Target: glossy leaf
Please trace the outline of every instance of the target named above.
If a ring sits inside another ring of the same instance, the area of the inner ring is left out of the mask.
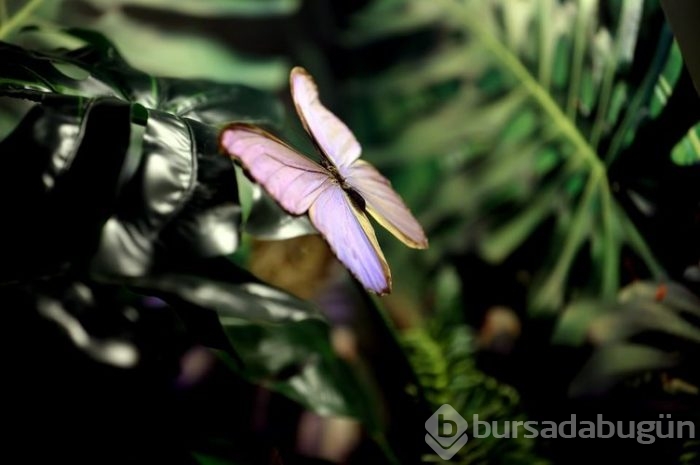
[[[156,274],[130,282],[140,288],[150,290],[175,303],[184,302],[200,308],[214,310],[233,349],[235,355],[230,364],[248,379],[276,390],[318,413],[357,417],[371,430],[376,431],[381,426],[371,406],[373,401],[348,365],[336,356],[330,344],[328,325],[318,309],[306,302],[259,282],[250,276],[239,276],[239,282],[221,281],[223,275],[236,276],[234,265],[218,260],[187,267],[199,272],[195,274],[174,273]]]
[[[280,124],[283,116],[282,106],[269,94],[249,87],[232,84],[222,84],[204,80],[170,79],[150,76],[133,68],[125,62],[116,48],[102,34],[82,29],[69,29],[62,34],[90,44],[67,52],[39,51],[28,51],[9,44],[0,44],[3,59],[0,90],[17,92],[21,91],[34,95],[49,92],[87,97],[109,96],[140,104],[146,108],[162,110],[215,126],[222,125],[228,121],[239,120],[272,125]]]
[[[150,77],[128,66],[105,38],[87,31],[71,31],[74,36],[93,44],[68,52],[31,52],[5,43],[0,46],[2,77],[0,95],[27,98],[37,102],[22,119],[8,125],[10,134],[1,142],[7,169],[2,172],[14,178],[2,184],[6,204],[16,195],[12,188],[18,179],[27,179],[24,202],[6,210],[19,216],[9,231],[13,240],[2,242],[8,253],[4,253],[3,279],[68,269],[106,284],[120,286],[172,300],[175,308],[199,308],[202,315],[217,314],[222,325],[205,327],[203,337],[215,347],[221,346],[216,334],[227,336],[233,349],[232,367],[250,380],[264,384],[321,413],[353,416],[362,419],[373,432],[380,428],[365,391],[350,368],[338,359],[330,345],[328,324],[314,306],[264,284],[223,257],[234,252],[240,244],[241,212],[233,163],[218,150],[218,128],[231,119],[275,125],[281,116],[280,106],[270,95],[241,86]],[[46,313],[75,336],[78,326],[53,306]],[[280,218],[258,229],[269,236],[284,228]],[[103,357],[94,344],[84,345],[95,357]],[[105,139],[105,127],[109,127],[109,140]],[[34,157],[21,156],[29,150]]]

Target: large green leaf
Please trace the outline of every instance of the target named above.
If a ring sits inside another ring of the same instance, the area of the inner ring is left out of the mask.
[[[34,52],[7,44],[2,44],[3,63],[1,69],[0,88],[6,93],[13,90],[42,93],[50,92],[85,97],[96,97],[109,96],[140,104],[146,108],[166,111],[213,125],[220,126],[229,121],[240,120],[276,125],[280,123],[283,115],[281,106],[270,94],[245,86],[233,84],[221,84],[203,80],[170,79],[150,76],[128,65],[113,44],[100,34],[82,29],[70,29],[60,33],[64,36],[78,39],[90,44],[67,51],[55,52],[41,48]]]
[[[360,419],[373,434],[379,432],[381,426],[375,408],[375,401],[350,367],[336,356],[329,340],[329,326],[324,317],[313,305],[259,282],[251,276],[241,275],[230,262],[219,260],[188,264],[188,272],[157,273],[130,282],[137,287],[157,294],[174,303],[185,302],[199,308],[215,311],[232,348],[235,352],[230,364],[246,378],[280,392],[297,401],[308,408],[321,414],[348,416]],[[232,280],[222,281],[225,276],[237,277]]]
[[[219,317],[205,331],[207,341],[218,347],[217,332],[226,336],[241,364],[231,364],[246,378],[273,388],[319,413],[352,416],[361,419],[374,434],[380,430],[371,401],[350,368],[336,357],[330,344],[328,323],[314,306],[264,284],[225,258],[239,247],[242,217],[233,162],[219,152],[218,137],[221,126],[234,119],[274,125],[281,117],[280,105],[268,94],[242,86],[217,84],[208,81],[156,78],[130,68],[104,36],[78,29],[69,33],[92,44],[72,51],[35,52],[0,42],[0,95],[13,99],[28,99],[35,103],[26,111],[8,111],[8,136],[1,142],[7,180],[1,184],[11,218],[10,241],[3,240],[3,280],[57,273],[66,269],[107,285],[126,286],[148,295],[160,295],[172,301],[178,311],[194,307]],[[278,220],[254,223],[259,233],[272,237],[285,227],[277,212]],[[16,185],[22,185],[23,202],[16,202]],[[61,313],[66,328],[78,327]]]
[[[191,27],[179,27],[171,22],[157,20],[155,14],[148,20],[133,14],[134,6],[147,7],[146,3],[152,3],[151,8],[156,12],[168,12],[215,18],[224,10],[224,14],[235,15],[236,8],[241,16],[273,16],[291,14],[299,4],[292,0],[276,0],[257,2],[241,1],[167,2],[105,2],[97,0],[92,2],[100,14],[88,14],[85,8],[76,8],[72,0],[52,2],[53,8],[42,8],[37,12],[28,5],[17,12],[16,17],[20,19],[16,26],[8,29],[0,38],[27,47],[75,47],[76,41],[60,33],[60,29],[66,27],[89,28],[107,36],[120,50],[128,63],[144,72],[154,75],[190,79],[205,79],[226,83],[246,84],[268,89],[278,89],[286,84],[289,65],[282,57],[264,57],[238,51],[207,33],[202,18],[198,23],[203,30],[193,31]],[[42,24],[41,34],[19,30],[19,26]],[[14,15],[9,22],[16,23]]]
[[[134,19],[118,11],[111,11],[89,26],[100,31],[110,38],[122,52],[126,60],[133,66],[150,74],[190,79],[197,78],[204,78],[220,82],[245,84],[267,89],[278,89],[286,83],[289,66],[284,59],[278,58],[257,59],[233,52],[222,43],[203,36],[159,29]]]
[[[632,0],[618,2],[533,0],[519,1],[435,1],[433,13],[421,20],[422,1],[373,1],[371,10],[359,17],[348,37],[356,41],[372,41],[431,29],[442,33],[434,51],[403,61],[357,83],[358,95],[374,112],[373,136],[390,142],[367,155],[376,162],[410,174],[435,169],[440,180],[413,194],[423,200],[419,214],[429,231],[432,246],[452,251],[477,250],[489,263],[502,263],[541,228],[551,228],[548,257],[540,266],[531,288],[530,307],[534,312],[558,310],[566,299],[574,265],[582,261],[591,265],[585,290],[595,295],[613,296],[620,285],[621,250],[628,249],[642,260],[650,276],[663,276],[664,272],[636,227],[616,199],[608,175],[608,167],[632,141],[647,115],[657,116],[666,100],[660,89],[670,92],[680,69],[680,56],[667,27],[647,29],[662,12],[654,3]],[[640,34],[653,51],[652,57],[637,52]],[[630,70],[644,70],[640,78]]]

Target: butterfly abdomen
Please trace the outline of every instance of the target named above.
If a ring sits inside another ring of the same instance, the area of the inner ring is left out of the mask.
[[[322,157],[321,160],[321,165],[328,170],[330,174],[345,192],[351,200],[355,207],[361,211],[366,213],[366,201],[359,192],[352,187],[350,185],[335,166]]]
[[[361,194],[351,187],[346,185],[342,185],[343,189],[346,193],[353,203],[360,211],[365,212],[366,207],[366,203],[364,199]]]

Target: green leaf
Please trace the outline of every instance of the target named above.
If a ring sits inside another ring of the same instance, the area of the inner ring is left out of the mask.
[[[700,163],[700,124],[697,124],[688,131],[685,137],[673,147],[671,154],[671,158],[674,163],[681,166],[688,166]]]
[[[139,164],[152,165],[158,160],[173,171],[143,175],[150,183],[163,183],[156,195],[164,195],[164,187],[169,185],[168,208],[151,198],[140,204],[144,208],[132,209],[108,222],[95,264],[95,270],[105,273],[136,275],[144,273],[153,263],[155,240],[162,234],[175,244],[182,244],[180,252],[210,255],[233,253],[239,242],[237,227],[241,221],[241,207],[218,199],[205,199],[213,184],[221,184],[216,191],[220,193],[226,192],[236,200],[236,182],[232,162],[219,152],[218,130],[229,121],[246,121],[273,127],[281,125],[284,117],[281,104],[270,94],[241,85],[213,83],[209,81],[157,78],[135,70],[125,63],[113,45],[100,34],[84,30],[69,30],[65,34],[90,44],[68,52],[32,52],[7,44],[0,44],[3,77],[0,81],[0,94],[28,97],[39,101],[55,93],[88,98],[108,97],[120,99],[133,104],[132,140],[128,151],[130,164],[119,184],[124,185],[137,171]],[[255,236],[270,239],[283,239],[316,232],[305,217],[290,217],[257,187],[247,207],[246,230]],[[177,227],[164,228],[177,215]],[[193,178],[195,164],[199,166],[197,184]],[[120,256],[120,264],[107,257]],[[173,177],[155,181],[166,174]],[[248,182],[240,188],[246,192]],[[190,207],[196,203],[201,210]]]
[[[309,220],[307,216],[291,216],[287,213],[258,185],[254,184],[252,187],[252,192],[250,212],[244,227],[245,232],[260,239],[267,240],[284,240],[310,234],[318,234],[318,232]]]
[[[30,110],[35,105],[31,102],[11,98],[7,97],[0,97],[0,140],[2,140],[15,129],[22,119]]]
[[[4,259],[2,272],[10,276],[32,275],[51,272],[74,261],[85,262],[94,252],[102,226],[107,220],[110,209],[115,203],[128,160],[132,125],[130,104],[112,99],[84,99],[68,96],[46,95],[41,105],[34,105],[7,137],[0,142],[4,161],[3,199],[12,199],[17,206],[5,205],[6,211],[18,219],[6,228],[6,240],[2,242]],[[104,126],[110,127],[111,144],[104,145]]]
[[[233,265],[220,261],[204,262],[197,265],[188,265],[189,269],[198,270],[198,274],[172,273],[154,274],[128,282],[138,288],[158,293],[168,300],[177,299],[173,302],[186,302],[199,308],[215,311],[236,357],[229,359],[231,367],[253,382],[260,383],[287,396],[319,414],[347,416],[360,419],[371,432],[378,432],[380,427],[373,400],[352,369],[335,355],[329,339],[329,326],[318,309],[308,303],[262,283]]]
[[[67,32],[89,44],[74,50],[42,53],[0,43],[0,95],[36,101],[1,142],[9,177],[29,177],[28,189],[33,195],[21,204],[22,220],[10,229],[14,251],[3,252],[3,273],[18,275],[68,269],[104,283],[123,286],[170,300],[179,311],[196,308],[201,318],[214,315],[217,324],[204,330],[205,338],[217,346],[217,330],[230,347],[228,361],[241,376],[279,391],[318,413],[349,416],[361,419],[373,435],[378,435],[381,427],[375,402],[354,371],[334,353],[329,336],[330,327],[316,307],[263,283],[225,258],[238,248],[242,217],[233,162],[220,152],[218,137],[221,126],[229,120],[244,120],[271,125],[279,124],[282,116],[278,102],[270,95],[244,86],[219,84],[208,81],[156,78],[129,67],[105,37],[82,29]],[[247,224],[269,235],[285,235],[290,223],[301,221],[280,213],[263,213],[261,197],[254,200]],[[26,250],[13,244],[31,244],[31,261]]]
[[[578,346],[589,342],[594,348],[594,353],[569,387],[572,395],[597,394],[612,388],[620,382],[646,372],[655,371],[676,365],[684,356],[688,346],[693,347],[700,345],[700,329],[695,322],[700,315],[700,300],[689,290],[677,283],[665,282],[638,281],[620,290],[617,299],[580,299],[571,303],[559,317],[553,336],[553,343]],[[641,341],[653,341],[644,345]]]
[[[134,69],[124,61],[117,49],[101,34],[81,29],[66,30],[63,35],[79,39],[90,44],[67,52],[33,52],[8,44],[0,44],[0,54],[3,58],[0,81],[0,93],[20,93],[38,98],[45,93],[55,93],[91,98],[107,96],[138,103],[149,109],[160,110],[215,126],[221,126],[230,121],[244,121],[275,126],[281,124],[283,117],[282,105],[270,94],[250,87],[233,84],[224,84],[201,80],[170,79],[155,77]]]
[[[184,79],[205,79],[221,83],[244,84],[267,90],[276,90],[286,85],[289,65],[283,57],[260,57],[239,53],[217,40],[203,35],[162,25],[147,23],[132,17],[118,9],[110,9],[98,17],[77,15],[77,10],[68,10],[62,19],[62,24],[87,31],[98,31],[115,44],[128,64],[150,75]],[[13,41],[29,48],[46,51],[61,47],[76,48],[79,44],[75,39],[51,28],[44,27],[40,29],[28,28],[17,36]],[[92,38],[89,43],[95,44]]]
[[[283,59],[255,59],[236,54],[227,48],[223,44],[199,35],[171,32],[164,30],[155,30],[117,11],[111,11],[89,26],[100,31],[113,41],[131,65],[149,74],[187,79],[208,79],[220,82],[245,84],[263,89],[278,89],[286,84],[289,66]]]
[[[244,376],[280,392],[321,415],[337,415],[357,418],[372,432],[379,431],[380,426],[373,407],[374,403],[367,394],[367,388],[360,385],[357,376],[333,351],[329,339],[329,328],[326,322],[310,319],[280,324],[269,324],[253,323],[221,314],[221,321],[234,349],[243,361],[244,367],[242,371]]]
[[[666,26],[649,31],[646,27],[663,14],[657,5],[639,0],[626,0],[613,4],[592,0],[573,1],[527,0],[514,5],[506,0],[487,2],[476,0],[431,2],[432,13],[420,18],[418,12],[428,7],[418,0],[405,2],[379,1],[359,15],[348,35],[363,40],[396,39],[429,30],[445,38],[430,56],[418,52],[352,85],[367,89],[360,99],[376,109],[374,130],[391,142],[372,153],[378,163],[402,165],[406,171],[424,165],[426,160],[438,160],[440,181],[415,196],[430,199],[417,214],[427,225],[432,247],[458,252],[474,249],[494,265],[505,260],[553,219],[556,223],[549,241],[548,253],[538,268],[528,299],[531,312],[558,311],[569,296],[572,268],[589,252],[592,280],[581,290],[592,295],[614,296],[620,285],[620,259],[623,248],[639,256],[653,277],[663,277],[664,271],[612,193],[607,167],[633,140],[646,115],[654,116],[663,103],[654,91],[655,86],[670,91],[677,79],[681,59]],[[640,29],[656,49],[651,58],[637,52]],[[451,91],[425,105],[420,103],[438,87],[450,85]],[[407,102],[400,122],[388,109],[398,102]],[[404,127],[400,133],[392,134],[396,127]],[[451,162],[453,152],[462,156]]]
[[[572,382],[569,388],[569,395],[573,396],[592,395],[598,395],[610,389],[620,382],[633,376],[647,371],[658,370],[675,366],[679,360],[677,355],[653,348],[641,345],[629,344],[616,344],[604,347],[595,353]]]
[[[300,0],[181,0],[174,2],[166,0],[87,0],[87,2],[100,9],[108,9],[132,7],[138,7],[168,11],[195,16],[217,16],[261,17],[292,14],[297,11],[300,5]]]
[[[687,289],[677,283],[671,282],[661,283],[657,282],[639,281],[622,288],[616,300],[590,299],[580,299],[571,303],[559,317],[553,337],[554,342],[573,345],[581,345],[587,336],[589,342],[599,345],[630,340],[636,335],[646,332],[666,333],[676,340],[685,340],[700,344],[700,329],[690,323],[685,317],[700,318],[700,301]]]
[[[605,303],[598,300],[579,300],[572,303],[565,308],[557,319],[557,323],[552,336],[552,343],[560,345],[568,345],[579,346],[585,343],[589,335],[590,324],[601,315],[607,313],[613,304],[609,303]]]
[[[658,78],[658,80],[654,88],[654,96],[651,102],[649,110],[652,118],[657,117],[661,112],[671,94],[674,87],[679,78],[683,68],[683,59],[679,48],[677,42],[674,42],[669,58],[664,68]]]

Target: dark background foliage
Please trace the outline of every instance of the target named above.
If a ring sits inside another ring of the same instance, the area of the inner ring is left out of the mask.
[[[593,2],[593,13],[575,9],[576,2],[436,2],[380,0],[340,3],[317,0],[85,1],[41,2],[1,2],[0,29],[0,200],[4,217],[0,247],[0,298],[5,310],[5,457],[27,461],[68,460],[74,463],[418,463],[438,460],[424,443],[424,422],[437,406],[448,402],[467,418],[476,413],[489,420],[566,420],[571,415],[642,421],[669,412],[677,419],[697,420],[699,379],[694,365],[700,340],[700,199],[697,139],[700,112],[691,74],[695,69],[689,22],[699,20],[689,5],[673,2]],[[394,274],[396,292],[384,300],[368,296],[338,265],[305,218],[289,218],[218,149],[218,130],[232,120],[264,125],[309,154],[313,150],[291,110],[285,79],[291,65],[304,65],[317,79],[324,103],[348,121],[364,146],[364,155],[389,177],[428,231],[432,247],[424,253],[406,250],[378,232]],[[474,439],[453,459],[458,463],[694,462],[698,442],[675,439],[642,446],[633,440],[489,439]],[[543,40],[547,24],[573,20],[554,40]],[[550,84],[540,71],[550,57],[554,80]],[[626,5],[644,6],[639,17],[624,16]],[[519,20],[532,34],[515,42]],[[639,21],[638,33],[619,26],[624,20]],[[632,40],[633,57],[620,52]]]

